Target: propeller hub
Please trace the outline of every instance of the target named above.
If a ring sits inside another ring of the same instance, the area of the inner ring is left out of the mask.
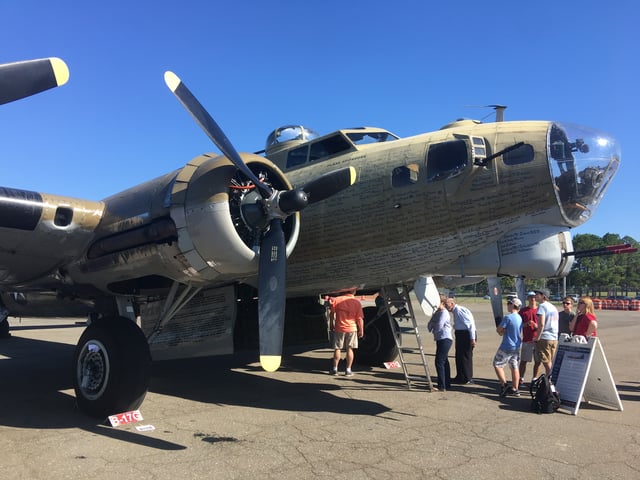
[[[269,219],[264,210],[262,197],[260,195],[255,189],[242,198],[240,212],[245,223],[252,228],[261,230],[265,230],[269,224]]]
[[[278,203],[279,208],[283,213],[288,214],[304,209],[308,203],[308,196],[306,192],[300,189],[293,189],[291,190],[280,192]]]

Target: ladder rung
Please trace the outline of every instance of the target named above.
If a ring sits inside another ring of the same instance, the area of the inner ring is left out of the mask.
[[[414,327],[399,327],[398,331],[404,334],[415,334],[416,332]]]

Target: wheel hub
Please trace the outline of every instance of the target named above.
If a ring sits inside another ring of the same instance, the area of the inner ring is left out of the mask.
[[[106,387],[109,374],[109,360],[104,345],[97,341],[90,341],[85,344],[79,357],[77,366],[78,384],[85,397],[92,400],[100,397]]]

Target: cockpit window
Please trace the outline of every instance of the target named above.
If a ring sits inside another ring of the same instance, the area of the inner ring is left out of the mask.
[[[364,145],[368,144],[385,142],[394,140],[398,139],[398,137],[388,132],[383,131],[379,132],[351,132],[347,133],[348,138],[356,145]]]
[[[350,150],[352,146],[342,135],[336,134],[325,139],[311,144],[310,147],[309,161],[314,161],[326,157]]]
[[[468,154],[467,145],[464,140],[459,139],[430,145],[428,150],[426,163],[427,175],[427,181],[431,182],[453,177],[461,173],[468,164]]]
[[[345,137],[340,134],[336,134],[314,143],[306,144],[291,150],[287,156],[287,168],[289,168],[306,163],[308,161],[310,162],[348,151],[354,148],[352,145]]]
[[[308,145],[304,145],[290,151],[287,156],[287,162],[286,167],[287,169],[306,163],[309,149]]]

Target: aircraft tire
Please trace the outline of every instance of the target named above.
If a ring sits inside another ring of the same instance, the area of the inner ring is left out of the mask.
[[[10,327],[9,323],[7,319],[3,319],[5,320],[0,321],[0,338],[8,338],[12,335],[9,333]]]
[[[123,317],[101,318],[92,322],[85,330],[79,340],[74,353],[73,383],[78,407],[84,413],[96,418],[104,418],[113,414],[137,409],[141,405],[149,386],[151,371],[151,357],[148,343],[143,333],[135,323]]]
[[[394,319],[395,327],[395,333],[391,328],[386,314],[381,315],[377,318],[378,307],[364,307],[364,320],[365,326],[364,337],[359,340],[359,346],[355,354],[355,361],[361,365],[379,366],[386,362],[395,360],[398,354],[398,349],[393,335],[400,329]]]

